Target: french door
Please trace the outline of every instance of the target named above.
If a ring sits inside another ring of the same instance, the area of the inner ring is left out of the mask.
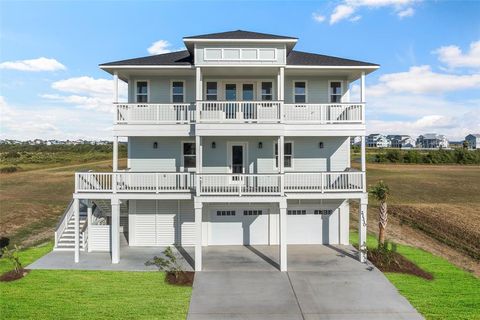
[[[230,83],[224,83],[225,97],[225,101],[253,101],[255,97],[255,87],[253,83]],[[226,116],[226,119],[235,119],[239,118],[250,119],[254,118],[255,114],[254,105],[253,103],[227,103],[225,112]]]

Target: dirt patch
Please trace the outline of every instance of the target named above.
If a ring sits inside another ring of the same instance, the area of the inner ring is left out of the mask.
[[[433,280],[433,275],[425,271],[409,260],[404,257],[400,254],[396,252],[388,252],[386,255],[384,251],[377,249],[369,250],[367,253],[368,260],[374,264],[380,271],[385,272],[390,272],[408,274],[423,278],[427,280]]]
[[[5,273],[0,276],[0,281],[5,282],[9,282],[17,280],[22,278],[26,276],[30,271],[29,269],[22,269],[17,272],[14,270],[9,271]]]
[[[167,272],[165,280],[167,283],[175,285],[187,286],[191,286],[193,285],[194,277],[195,272],[185,271],[184,271],[177,274],[176,274],[172,272]]]

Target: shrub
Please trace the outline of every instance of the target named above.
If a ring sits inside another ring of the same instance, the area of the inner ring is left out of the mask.
[[[14,245],[14,248],[10,249],[7,247],[2,248],[2,258],[6,258],[11,263],[14,268],[15,273],[20,273],[23,269],[23,267],[20,261],[18,254],[20,250],[20,248],[16,245]]]
[[[164,271],[168,273],[173,273],[178,279],[179,274],[183,272],[183,267],[181,263],[180,264],[181,259],[175,254],[172,249],[169,245],[163,252],[165,257],[154,256],[154,258],[145,262],[145,265],[149,266],[150,265],[155,265],[160,271]]]
[[[0,169],[0,173],[13,173],[18,171],[18,167],[14,166],[6,166],[8,167],[4,167]]]

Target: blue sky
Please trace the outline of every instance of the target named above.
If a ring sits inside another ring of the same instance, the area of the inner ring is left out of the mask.
[[[98,63],[149,55],[148,49],[157,41],[166,40],[169,45],[158,46],[163,51],[183,49],[182,36],[239,29],[300,37],[296,49],[378,63],[381,69],[367,77],[367,102],[368,132],[420,134],[427,132],[443,133],[453,140],[462,139],[467,133],[480,131],[480,2],[399,0],[344,0],[340,1],[128,1],[114,2],[68,1],[0,2],[0,84],[1,138],[86,138],[90,139],[111,138],[111,76],[99,69]]]

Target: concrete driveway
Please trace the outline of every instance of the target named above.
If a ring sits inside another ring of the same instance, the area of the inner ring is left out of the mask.
[[[275,267],[277,250],[273,247],[254,247],[255,251],[242,247],[234,247],[212,248],[210,252],[205,252],[204,262],[206,271],[196,273],[188,317],[189,320],[220,319],[280,319],[423,319],[420,315],[384,276],[380,271],[370,265],[361,264],[354,259],[355,251],[351,246],[289,246],[289,273],[279,272]],[[241,261],[246,262],[249,272],[241,267]]]

